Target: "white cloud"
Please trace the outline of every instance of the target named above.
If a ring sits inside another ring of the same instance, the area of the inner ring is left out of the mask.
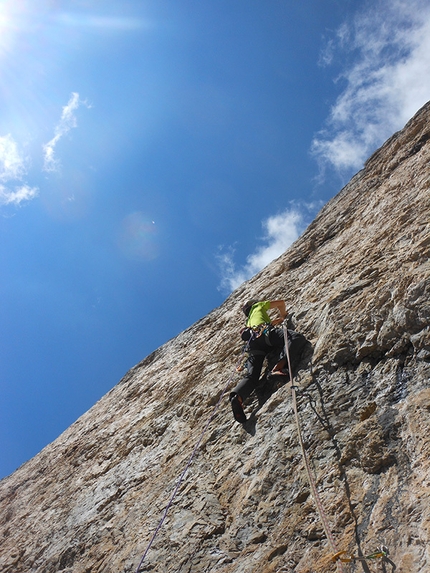
[[[13,179],[20,179],[25,171],[24,161],[18,150],[17,144],[9,134],[5,136],[0,136],[0,180],[5,181]]]
[[[0,185],[0,205],[8,205],[12,204],[18,206],[24,201],[28,201],[33,199],[38,196],[38,188],[32,188],[27,185],[23,185],[15,189],[15,191],[11,191],[6,188],[2,185]]]
[[[0,181],[9,184],[13,181],[21,181],[26,173],[26,168],[24,159],[20,153],[17,145],[9,133],[7,136],[0,136]],[[18,206],[23,202],[35,198],[38,194],[38,189],[30,187],[25,184],[16,185],[14,191],[0,183],[0,205],[13,205]]]
[[[38,188],[29,186],[23,180],[27,173],[26,161],[20,152],[16,143],[10,134],[4,136],[0,136],[0,205],[10,205],[19,206],[23,201],[28,201],[37,197],[39,193]],[[43,146],[44,156],[44,170],[49,171],[54,171],[58,168],[59,163],[55,156],[55,148],[61,138],[77,125],[76,123],[75,110],[82,104],[88,105],[79,99],[79,93],[72,93],[67,105],[63,108],[61,117],[59,122],[55,129],[55,135],[48,143]]]
[[[246,260],[246,264],[237,270],[234,260],[235,249],[231,246],[225,252],[221,252],[217,257],[222,276],[220,289],[229,292],[235,289],[262,269],[276,258],[283,254],[288,247],[295,241],[306,227],[304,211],[315,208],[314,204],[307,206],[303,206],[285,210],[285,211],[277,215],[270,217],[262,222],[264,233],[263,241],[265,244],[257,248],[255,252],[249,255]]]
[[[343,24],[337,33],[336,40],[329,39],[320,59],[320,64],[331,65],[339,54],[349,60],[337,82],[346,84],[333,107],[325,129],[316,136],[312,144],[312,152],[320,163],[322,170],[327,166],[334,167],[338,171],[343,172],[361,167],[365,159],[394,132],[403,127],[416,111],[430,99],[430,3],[426,0],[411,0],[407,3],[399,0],[383,0],[365,12],[359,14],[351,25]]]
[[[63,107],[61,118],[55,129],[55,135],[49,142],[43,145],[44,157],[44,170],[49,172],[56,171],[59,166],[59,162],[55,156],[55,148],[61,138],[69,132],[73,128],[77,126],[76,118],[74,113],[82,102],[79,98],[79,93],[73,92],[66,106]]]

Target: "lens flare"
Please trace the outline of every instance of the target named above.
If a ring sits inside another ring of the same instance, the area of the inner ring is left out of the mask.
[[[150,261],[156,259],[160,253],[159,236],[157,226],[154,221],[143,213],[139,212],[134,212],[128,215],[122,220],[118,240],[118,244],[121,251],[127,258],[131,260]]]

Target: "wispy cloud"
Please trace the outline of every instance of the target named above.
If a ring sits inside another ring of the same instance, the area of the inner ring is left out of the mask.
[[[9,133],[8,135],[0,137],[0,180],[4,181],[16,179],[20,179],[25,172],[24,160],[19,152],[18,147],[16,143]]]
[[[262,239],[263,244],[247,257],[246,264],[238,269],[234,261],[235,251],[234,247],[221,248],[217,258],[222,277],[220,286],[220,290],[231,292],[262,269],[268,264],[282,254],[300,235],[307,226],[305,220],[309,211],[315,210],[316,205],[298,205],[279,214],[270,217],[262,222],[264,234]]]
[[[16,206],[20,205],[22,202],[31,200],[38,196],[39,193],[37,188],[32,188],[27,185],[17,186],[13,192],[2,185],[0,185],[0,205],[10,205],[12,204]]]
[[[26,168],[24,159],[19,151],[17,144],[13,139],[10,134],[0,137],[0,181],[5,184],[0,184],[0,205],[7,205],[12,204],[16,206],[21,204],[22,202],[30,200],[34,198],[38,195],[38,189],[21,183],[17,185],[12,182],[16,181],[21,182],[26,173]],[[10,184],[14,185],[14,190],[10,190]]]
[[[348,61],[337,81],[345,86],[333,106],[325,129],[318,133],[312,144],[312,151],[320,164],[322,171],[328,166],[345,173],[361,167],[366,158],[395,131],[401,128],[420,107],[430,99],[430,6],[427,0],[411,0],[406,3],[399,0],[382,0],[365,12],[359,14],[351,24],[343,24],[334,38],[328,40],[320,58],[320,65],[330,65],[336,61],[339,54]]]
[[[73,128],[77,127],[75,112],[82,103],[86,103],[79,99],[79,93],[73,92],[66,106],[63,107],[61,118],[54,131],[54,137],[47,143],[43,145],[44,159],[44,165],[43,169],[48,172],[57,171],[59,167],[59,161],[55,156],[55,149],[60,139],[64,136]]]
[[[29,186],[24,180],[27,173],[27,162],[21,153],[16,143],[10,134],[4,136],[0,136],[0,205],[12,205],[17,206],[38,196],[39,192],[38,188]],[[77,125],[75,113],[78,107],[82,104],[89,106],[79,98],[79,94],[74,92],[71,96],[66,106],[63,107],[61,118],[54,131],[55,135],[50,141],[43,146],[44,162],[43,171],[56,171],[59,166],[59,162],[55,155],[55,150],[57,145],[61,138]]]

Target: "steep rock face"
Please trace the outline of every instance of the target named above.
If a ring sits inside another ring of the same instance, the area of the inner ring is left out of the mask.
[[[430,107],[428,103],[407,125],[370,158],[361,172],[323,209],[301,238],[282,256],[232,294],[225,303],[132,368],[119,384],[56,440],[0,484],[0,570],[5,573],[114,573],[135,571],[196,445],[200,444],[142,566],[142,571],[239,573],[243,571],[305,573],[337,570],[309,486],[298,439],[289,385],[283,386],[261,406],[252,397],[246,407],[251,419],[244,428],[233,421],[226,394],[213,412],[222,391],[234,385],[239,377],[235,370],[242,348],[238,333],[242,323],[241,302],[249,298],[284,298],[291,311],[291,324],[310,340],[296,380],[303,437],[323,509],[338,549],[364,556],[384,544],[390,552],[387,559],[344,563],[343,571],[414,573],[430,571],[430,312],[429,296],[430,192]]]

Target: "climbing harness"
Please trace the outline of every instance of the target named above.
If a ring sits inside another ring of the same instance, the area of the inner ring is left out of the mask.
[[[244,328],[241,332],[241,336],[242,340],[246,341],[250,341],[252,339],[257,339],[261,337],[261,336],[265,336],[267,343],[271,345],[269,338],[270,331],[274,328],[270,323],[263,323],[256,326],[248,326]]]
[[[269,323],[263,323],[257,326],[251,327],[250,327],[254,334],[254,338],[258,338],[263,335],[267,335],[272,327],[273,326]]]
[[[344,562],[365,561],[373,559],[383,558],[387,558],[388,554],[388,549],[383,546],[376,551],[372,553],[362,557],[351,555],[346,551],[340,551],[332,556],[332,561],[336,562],[339,561]]]
[[[285,346],[285,351],[287,359],[290,379],[291,383],[292,402],[296,423],[299,441],[301,447],[302,455],[304,461],[309,483],[321,522],[328,541],[334,554],[338,554],[339,553],[326,516],[318,492],[303,439],[299,415],[298,414],[296,395],[296,388],[293,383],[293,378],[288,345],[288,331],[284,322],[283,327]],[[337,560],[336,563],[339,571],[343,573],[344,569],[341,560]]]
[[[136,573],[140,573],[143,564],[150,549],[164,522],[182,483],[199,448],[205,434],[220,405],[222,400],[228,389],[239,365],[248,349],[249,341],[246,345],[245,345],[239,358],[236,366],[229,378],[218,400],[213,409],[211,414],[206,423],[194,448],[186,465],[179,478],[171,496],[165,508],[162,516],[148,544],[136,570]]]

